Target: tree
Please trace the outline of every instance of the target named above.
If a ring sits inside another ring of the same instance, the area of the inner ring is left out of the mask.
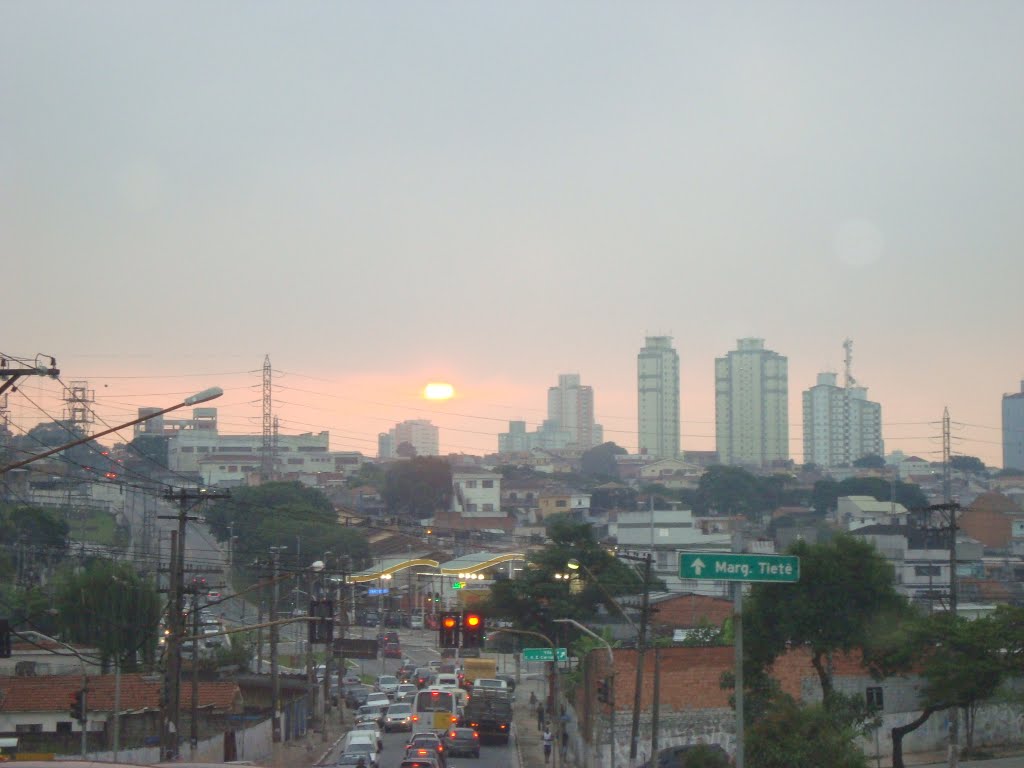
[[[859,468],[873,468],[877,469],[884,468],[886,464],[884,458],[876,454],[868,454],[858,458],[853,461],[853,466]]]
[[[102,666],[105,672],[114,660],[123,669],[131,670],[154,664],[157,645],[161,600],[154,583],[139,576],[130,564],[97,559],[89,562],[80,572],[67,571],[58,582],[55,593],[55,602],[62,631],[68,641],[92,645],[98,649]]]
[[[950,465],[952,469],[969,473],[982,474],[987,471],[986,465],[977,457],[964,455],[957,455],[950,457]]]
[[[137,456],[150,462],[151,466],[163,468],[168,467],[168,452],[169,438],[162,435],[142,433],[128,443],[128,450]]]
[[[779,695],[747,735],[745,754],[752,768],[867,768],[867,759],[855,741],[861,734],[856,724],[825,704],[813,704],[801,706],[789,696]]]
[[[410,459],[416,457],[418,453],[415,447],[409,441],[404,441],[399,444],[395,450],[395,454],[400,457]]]
[[[803,646],[808,649],[826,702],[834,690],[828,660],[830,654],[858,649],[865,644],[875,623],[885,616],[902,614],[907,610],[905,601],[894,589],[892,567],[872,545],[848,535],[840,535],[825,543],[815,544],[799,541],[790,548],[789,554],[800,557],[800,579],[797,583],[776,584],[762,583],[754,584],[744,606],[745,656],[753,674],[764,674],[778,656],[791,647]]]
[[[452,491],[452,476],[450,464],[438,457],[426,456],[393,463],[386,471],[382,496],[389,510],[396,514],[405,514],[420,519],[433,516],[438,509],[447,509],[451,501]]]
[[[584,452],[581,457],[581,474],[585,477],[606,479],[615,479],[619,478],[618,467],[615,459],[615,455],[626,455],[627,451],[612,442],[605,442]]]
[[[339,557],[348,556],[353,567],[357,567],[368,559],[369,550],[365,535],[358,529],[341,525],[333,505],[320,491],[297,482],[271,482],[262,485],[235,489],[229,499],[210,504],[205,510],[205,518],[213,534],[221,541],[226,541],[232,530],[237,538],[234,548],[236,562],[246,562],[266,555],[270,546],[291,546],[297,533],[305,540],[316,542],[315,547],[321,552],[329,550]]]
[[[69,527],[67,522],[61,518],[55,510],[27,505],[18,505],[0,504],[0,544],[19,544],[53,550],[64,551],[68,545]]]
[[[764,496],[758,478],[749,472],[739,467],[717,465],[708,468],[700,478],[693,512],[703,515],[713,513],[723,516],[741,515],[755,519],[765,508]]]

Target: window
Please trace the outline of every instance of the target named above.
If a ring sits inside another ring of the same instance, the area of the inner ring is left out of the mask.
[[[487,512],[493,512],[494,510],[494,505],[490,503],[486,503],[482,505],[482,511]]]
[[[471,513],[477,511],[477,504],[473,503],[470,503],[466,505],[466,511]]]
[[[568,506],[568,505],[567,501],[563,499],[558,499],[560,500],[556,500],[556,502],[555,506],[559,508],[563,508]]]
[[[868,708],[872,710],[884,710],[883,689],[879,686],[873,686],[866,689],[866,703]]]
[[[477,480],[466,480],[463,484],[463,488],[477,488]]]
[[[70,733],[72,730],[72,722],[68,721],[58,721],[56,724],[56,733]]]
[[[937,565],[919,565],[915,567],[915,576],[939,576],[941,572],[941,567]]]
[[[19,734],[38,733],[42,733],[43,728],[42,724],[16,724],[15,728],[15,732]]]
[[[193,453],[195,449],[191,446],[184,446],[180,448],[180,452],[183,453]]]
[[[494,481],[492,480],[485,480],[481,481],[481,487],[484,488],[493,488],[494,486]]]
[[[303,458],[300,457],[296,458],[287,458],[287,464],[292,465],[299,465],[303,464]]]

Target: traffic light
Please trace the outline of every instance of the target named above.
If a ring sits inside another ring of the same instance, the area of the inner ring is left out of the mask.
[[[308,634],[308,643],[313,644],[331,644],[333,640],[333,600],[314,600],[310,602],[309,613],[310,618],[307,622]]]
[[[484,617],[478,613],[471,612],[467,612],[463,615],[462,628],[462,648],[479,648],[483,646],[484,642]]]
[[[611,690],[608,677],[598,681],[597,692],[597,698],[599,702],[606,704],[612,703],[611,694]]]
[[[85,691],[81,689],[75,692],[70,703],[69,716],[75,721],[81,723],[85,722],[86,716],[86,706]]]
[[[439,645],[443,648],[455,648],[459,647],[460,622],[458,613],[445,612],[441,614],[439,625]]]

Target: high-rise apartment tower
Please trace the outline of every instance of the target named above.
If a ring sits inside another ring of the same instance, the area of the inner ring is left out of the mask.
[[[645,345],[640,351],[637,358],[639,452],[660,458],[676,458],[680,453],[680,383],[678,355],[672,346],[672,338],[668,336],[650,336],[645,338]]]
[[[716,443],[720,461],[724,464],[755,466],[767,466],[775,462],[789,459],[788,430],[788,358],[764,348],[764,339],[746,338],[738,340],[738,348],[715,361]]]
[[[1003,464],[1002,468],[1024,470],[1024,380],[1021,380],[1021,392],[1003,395],[1002,403]]]
[[[868,455],[884,456],[881,428],[881,405],[867,400],[867,389],[859,386],[843,387],[837,386],[837,373],[819,373],[816,385],[803,392],[803,421],[804,463],[813,463],[822,467],[850,466],[853,461]]]
[[[558,386],[550,387],[548,391],[548,421],[569,433],[569,440],[579,448],[585,450],[603,443],[603,427],[594,421],[594,394],[592,386],[580,385],[580,374],[560,374]]]

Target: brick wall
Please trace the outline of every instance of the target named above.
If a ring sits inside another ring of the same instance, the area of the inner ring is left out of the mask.
[[[654,606],[657,612],[652,616],[652,624],[656,627],[663,627],[669,630],[679,628],[690,628],[697,627],[704,621],[714,626],[721,626],[732,613],[732,602],[726,599],[700,595],[687,594],[677,596],[658,602]]]

